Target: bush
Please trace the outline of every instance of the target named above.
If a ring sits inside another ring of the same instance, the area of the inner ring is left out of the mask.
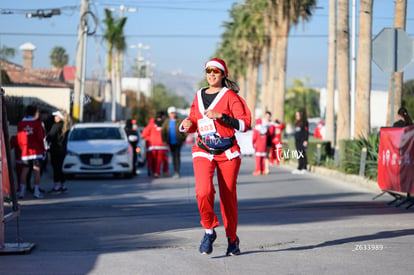
[[[310,136],[308,142],[308,147],[306,152],[307,156],[308,165],[318,165],[317,160],[317,147],[319,143],[321,146],[321,156],[319,166],[330,161],[327,160],[332,159],[333,155],[333,151],[331,147],[331,142],[322,140]],[[288,156],[290,160],[297,161],[297,159],[293,156],[296,155],[292,152],[296,152],[296,148],[295,141],[294,137],[290,137],[286,140],[285,140],[283,149],[284,153],[283,155],[285,158]]]
[[[317,140],[309,140],[308,144],[307,153],[308,160],[308,164],[313,165],[321,165],[321,164],[326,162],[328,158],[332,158],[332,151],[331,144],[329,141]],[[319,164],[318,161],[318,145],[320,145],[321,146],[320,151],[320,155]]]
[[[343,140],[340,144],[340,148],[341,170],[346,173],[351,174],[359,174],[360,168],[360,162],[362,149],[365,148],[367,149],[366,163],[365,172],[365,176],[372,180],[377,178],[378,155],[379,147],[379,136],[376,132],[375,134],[370,134],[367,138],[361,137],[357,139],[353,140]]]

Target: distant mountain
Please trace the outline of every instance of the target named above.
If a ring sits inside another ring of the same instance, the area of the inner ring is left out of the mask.
[[[192,75],[185,74],[179,71],[169,72],[154,71],[153,79],[155,85],[160,83],[164,85],[167,89],[177,95],[185,98],[187,102],[191,104],[192,101],[195,95],[195,93],[199,86],[200,81],[202,80],[201,77]]]

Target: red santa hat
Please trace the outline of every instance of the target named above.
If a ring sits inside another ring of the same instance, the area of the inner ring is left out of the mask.
[[[255,121],[256,126],[257,125],[261,125],[262,123],[262,122],[261,118],[257,118]]]
[[[228,71],[224,60],[216,58],[214,58],[205,63],[205,69],[206,69],[211,66],[217,67],[219,69],[224,72],[226,77],[228,76]]]

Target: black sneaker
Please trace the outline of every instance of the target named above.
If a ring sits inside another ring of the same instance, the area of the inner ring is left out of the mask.
[[[60,187],[59,191],[62,193],[67,193],[68,191],[67,187]]]
[[[213,234],[207,234],[206,232],[202,240],[199,248],[199,252],[203,254],[211,254],[213,250],[213,243],[215,240],[217,236],[215,231],[213,231]]]
[[[230,243],[230,238],[228,238],[228,246],[227,250],[226,255],[227,256],[239,255],[240,253],[239,243],[240,243],[238,236],[235,241],[232,243]]]

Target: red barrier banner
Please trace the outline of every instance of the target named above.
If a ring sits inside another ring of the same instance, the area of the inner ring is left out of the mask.
[[[414,126],[399,128],[381,128],[380,135],[380,140],[378,158],[378,174],[377,179],[379,188],[384,191],[395,191],[414,194]]]

